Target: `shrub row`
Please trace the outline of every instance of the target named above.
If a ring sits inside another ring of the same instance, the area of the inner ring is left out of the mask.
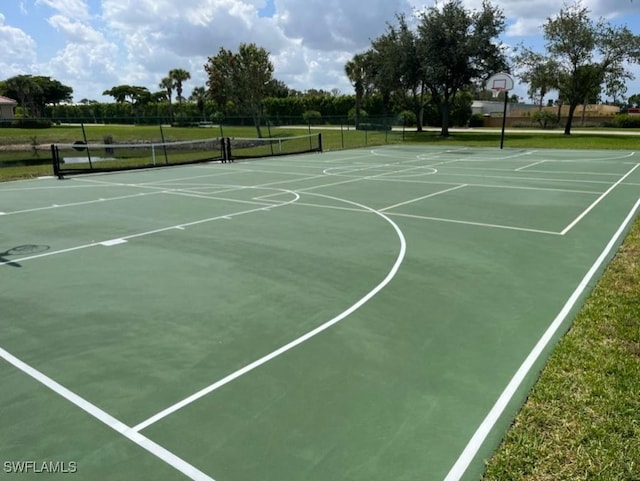
[[[42,129],[49,128],[53,125],[52,121],[45,119],[15,119],[11,121],[4,121],[0,122],[0,127],[5,128],[15,128],[38,129]]]

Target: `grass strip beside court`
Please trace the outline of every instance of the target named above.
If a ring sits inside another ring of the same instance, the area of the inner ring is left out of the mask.
[[[640,340],[640,222],[637,220],[620,249],[575,320],[571,329],[558,345],[499,449],[488,463],[484,481],[567,480],[631,481],[640,480]]]

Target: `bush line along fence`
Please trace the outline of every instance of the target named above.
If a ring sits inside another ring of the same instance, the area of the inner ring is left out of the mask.
[[[374,130],[382,130],[405,126],[410,127],[415,126],[415,115],[407,112],[392,116],[379,116],[361,115],[357,121],[353,116],[261,116],[258,123],[254,118],[245,116],[227,117],[212,120],[199,117],[188,117],[176,116],[172,118],[163,116],[153,117],[137,117],[133,116],[117,117],[68,117],[16,118],[12,120],[0,120],[0,127],[7,127],[44,128],[54,125],[83,124],[96,124],[151,125],[170,125],[179,127],[216,126],[251,126],[255,127],[257,123],[264,128],[282,126],[342,126],[346,128],[354,128]]]
[[[256,127],[256,120],[247,116],[227,117],[214,120],[207,120],[200,117],[192,117],[176,116],[172,119],[166,116],[144,117],[127,116],[123,117],[105,117],[61,117],[39,118],[16,118],[12,120],[0,120],[0,128],[29,128],[34,129],[78,124],[121,125],[170,125],[176,127],[216,127],[221,131],[219,136],[225,136],[224,127]],[[338,127],[348,130],[356,130],[382,131],[394,129],[412,129],[416,127],[416,115],[412,112],[406,111],[396,115],[375,116],[366,114],[361,115],[357,123],[353,115],[345,116],[323,116],[317,112],[310,112],[302,116],[262,116],[259,121],[259,127],[265,130],[267,135],[270,128],[291,126],[312,128],[331,127]],[[597,115],[589,114],[583,117],[580,113],[575,113],[573,126],[593,126],[609,128],[640,128],[640,116],[625,113],[612,115]],[[534,115],[506,116],[506,127],[526,127],[555,128],[566,124],[567,118],[564,114],[558,119],[557,115],[547,116],[543,119],[539,119]],[[474,114],[464,123],[452,122],[451,127],[500,127],[502,123],[502,114]],[[425,127],[441,127],[436,123],[426,122]]]

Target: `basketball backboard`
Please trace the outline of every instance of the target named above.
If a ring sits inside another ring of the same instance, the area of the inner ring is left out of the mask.
[[[501,91],[511,91],[514,87],[514,79],[508,74],[504,72],[500,72],[493,75],[487,80],[486,86],[487,90],[491,90],[496,98]]]

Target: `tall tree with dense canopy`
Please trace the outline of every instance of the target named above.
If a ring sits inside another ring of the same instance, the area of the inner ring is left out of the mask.
[[[525,54],[517,54],[514,58],[514,62],[520,66],[517,75],[520,80],[528,85],[528,95],[538,106],[539,110],[543,108],[544,99],[549,92],[556,89],[559,83],[558,73],[559,71],[559,66],[555,60],[539,54],[528,53],[525,48]]]
[[[19,101],[24,115],[28,115],[34,117],[41,116],[44,111],[46,105],[57,105],[63,102],[70,102],[72,98],[73,89],[65,85],[54,79],[44,76],[20,75],[7,79],[3,84],[3,94],[10,97],[14,97]]]
[[[112,96],[117,103],[128,103],[132,105],[137,117],[139,116],[142,108],[150,103],[154,100],[154,96],[146,87],[140,86],[120,85],[104,91],[102,94]]]
[[[397,15],[398,26],[388,25],[386,33],[373,40],[370,54],[373,72],[372,77],[373,87],[380,92],[385,99],[389,95],[389,101],[400,105],[403,109],[410,110],[416,115],[418,131],[422,131],[423,123],[424,108],[426,99],[424,77],[422,73],[421,63],[417,51],[417,34],[410,29],[405,16]]]
[[[625,65],[629,63],[636,63],[640,61],[640,36],[633,34],[626,26],[620,27],[612,26],[602,18],[595,22],[590,17],[590,11],[578,1],[570,5],[565,5],[555,17],[546,19],[543,29],[548,57],[557,63],[558,84],[557,88],[560,98],[570,106],[564,133],[570,135],[576,107],[601,91],[603,84],[613,85],[614,78],[634,78]],[[538,54],[530,50],[525,50],[522,56],[531,58]]]
[[[506,60],[501,47],[497,42],[498,36],[505,30],[505,18],[502,11],[485,0],[480,11],[469,11],[465,9],[461,0],[451,0],[446,3],[433,6],[421,13],[418,28],[418,56],[421,60],[422,73],[433,102],[439,107],[441,114],[441,136],[449,136],[450,111],[457,93],[467,87],[474,81],[488,78],[489,75],[506,69]]]
[[[253,44],[241,43],[237,54],[221,47],[218,54],[214,57],[210,57],[204,67],[208,77],[207,84],[212,98],[226,111],[231,103],[235,105],[241,113],[251,115],[257,131],[258,137],[262,137],[260,125],[261,121],[263,102],[273,80],[273,72],[274,68],[269,58],[269,53],[264,49]]]

